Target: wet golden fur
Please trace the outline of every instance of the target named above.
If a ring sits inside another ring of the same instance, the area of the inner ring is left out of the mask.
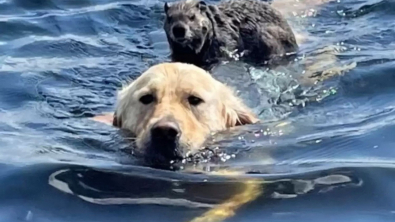
[[[180,63],[162,63],[157,65],[152,66],[133,82],[122,89],[119,93],[113,122],[114,126],[126,129],[136,136],[136,144],[138,148],[144,149],[150,141],[150,130],[153,125],[161,119],[169,117],[174,118],[179,125],[181,132],[179,144],[184,151],[193,151],[199,149],[211,132],[220,131],[238,125],[256,123],[258,119],[243,103],[240,99],[235,96],[233,91],[225,85],[213,78],[211,74],[202,69],[190,64]],[[154,95],[155,101],[146,105],[139,101],[143,95]],[[188,103],[188,96],[194,96],[203,100],[203,102],[195,106]],[[97,117],[96,120],[103,120],[103,117]]]

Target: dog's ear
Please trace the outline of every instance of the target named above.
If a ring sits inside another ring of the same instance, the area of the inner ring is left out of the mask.
[[[164,7],[164,12],[167,14],[170,6],[169,6],[167,2],[165,2]]]
[[[121,128],[122,126],[122,120],[120,116],[118,117],[116,113],[116,111],[113,116],[113,120],[112,125],[116,127]]]
[[[117,117],[115,113],[104,113],[106,114],[98,115],[92,118],[92,120],[99,122],[106,123],[104,124],[112,125],[116,127],[121,127],[121,120]]]
[[[227,90],[223,92],[225,96],[226,97],[222,97],[223,108],[222,113],[225,123],[226,127],[228,128],[241,125],[253,124],[259,122],[259,120],[256,116],[249,108],[244,105],[243,101],[236,97],[231,90]]]
[[[243,107],[226,107],[224,112],[225,122],[227,128],[243,125],[252,124],[259,122],[259,120],[251,111],[246,108],[242,106]]]
[[[202,12],[206,12],[207,10],[207,6],[206,2],[202,1],[198,1],[200,2],[197,2],[196,7],[198,7]]]

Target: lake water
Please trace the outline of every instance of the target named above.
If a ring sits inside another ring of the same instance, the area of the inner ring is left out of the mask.
[[[117,90],[128,80],[135,78],[149,66],[168,59],[169,51],[162,27],[164,1],[62,0],[0,0],[0,221],[75,222],[102,221],[190,221],[237,194],[245,192],[246,181],[259,181],[260,195],[240,207],[227,221],[361,221],[395,221],[395,215],[395,22],[395,0],[340,0],[312,6],[305,11],[292,4],[283,4],[280,8],[285,11],[294,30],[305,37],[297,59],[291,65],[273,70],[248,69],[248,78],[236,69],[244,66],[227,64],[218,76],[238,85],[242,98],[262,117],[262,124],[237,129],[217,135],[207,146],[223,153],[222,158],[215,158],[207,162],[185,165],[183,169],[206,170],[203,174],[180,171],[161,170],[140,166],[130,151],[121,134],[114,128],[88,120],[95,114],[112,111]],[[238,170],[248,174],[227,177],[208,174],[219,169]],[[300,77],[309,72],[318,75],[311,82],[303,85]],[[312,85],[312,83],[326,75],[333,77]]]

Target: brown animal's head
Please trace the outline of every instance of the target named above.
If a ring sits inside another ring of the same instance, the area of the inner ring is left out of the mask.
[[[213,34],[213,27],[208,12],[209,8],[204,1],[188,0],[175,3],[170,6],[166,2],[164,8],[166,16],[164,26],[169,44],[173,47],[183,48],[187,50],[191,50],[197,54],[201,51],[207,39],[211,38]]]
[[[154,164],[167,164],[172,160],[180,159],[186,152],[199,150],[211,132],[220,131],[237,125],[250,124],[259,121],[254,115],[233,93],[228,87],[213,78],[210,74],[194,65],[182,63],[161,63],[148,69],[138,78],[119,92],[117,105],[113,121],[114,125],[132,132],[136,137],[137,150],[142,152],[148,161]]]

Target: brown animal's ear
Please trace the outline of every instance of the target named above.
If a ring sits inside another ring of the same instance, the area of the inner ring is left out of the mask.
[[[164,5],[164,10],[167,15],[169,8],[169,6],[167,2],[166,1]]]
[[[239,101],[235,101],[230,104],[224,104],[224,109],[223,113],[225,121],[226,127],[228,128],[241,125],[253,124],[259,122],[259,120],[251,110],[250,110],[246,107]]]
[[[200,1],[195,5],[203,12],[205,12],[207,10],[207,6],[206,2],[202,1]]]

